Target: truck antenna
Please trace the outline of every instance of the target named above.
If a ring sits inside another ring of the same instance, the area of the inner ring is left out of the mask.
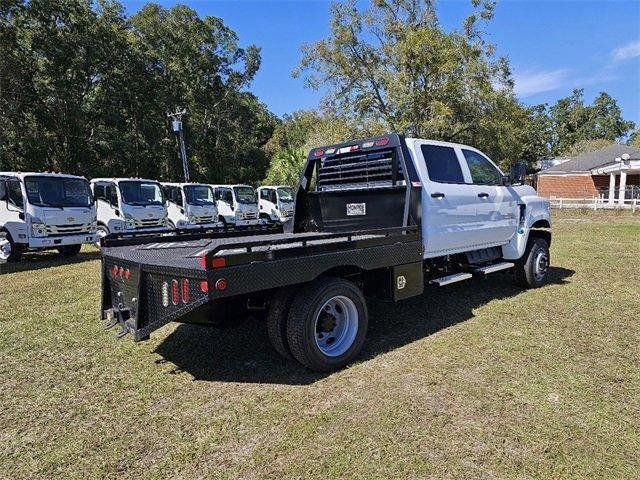
[[[179,154],[182,161],[184,177],[185,182],[190,182],[188,163],[184,138],[184,132],[182,120],[182,116],[186,114],[186,108],[177,108],[176,113],[168,113],[167,116],[170,120],[172,133],[176,133],[179,150]]]

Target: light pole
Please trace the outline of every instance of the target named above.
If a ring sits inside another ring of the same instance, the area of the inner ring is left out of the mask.
[[[174,113],[170,113],[167,115],[170,119],[172,132],[176,134],[178,143],[180,157],[182,161],[184,177],[185,182],[190,182],[188,163],[184,138],[184,133],[182,120],[182,116],[187,113],[185,108],[178,110]]]

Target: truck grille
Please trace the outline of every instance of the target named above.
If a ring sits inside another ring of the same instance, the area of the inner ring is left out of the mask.
[[[90,224],[66,224],[64,225],[46,225],[46,233],[49,235],[63,235],[80,234],[89,233],[90,229]]]
[[[164,226],[163,219],[144,219],[140,220],[136,219],[135,221],[134,219],[135,227],[138,228],[151,227]]]
[[[218,220],[217,216],[197,216],[195,217],[197,225],[198,224],[205,224],[214,223]]]
[[[258,213],[256,212],[245,212],[241,214],[241,218],[245,220],[256,219],[258,218]]]

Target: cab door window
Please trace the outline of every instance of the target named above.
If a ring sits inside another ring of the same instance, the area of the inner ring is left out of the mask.
[[[502,185],[502,173],[485,157],[479,153],[471,150],[461,149],[469,168],[473,184],[497,186]]]
[[[460,163],[453,147],[434,145],[426,145],[421,145],[421,151],[424,158],[429,178],[431,181],[439,183],[447,183],[460,184],[464,183],[464,179]]]
[[[20,182],[16,180],[9,180],[7,183],[7,196],[9,203],[21,209],[24,208],[24,202]]]

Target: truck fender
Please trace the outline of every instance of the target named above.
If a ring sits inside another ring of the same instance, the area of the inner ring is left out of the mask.
[[[551,242],[551,221],[548,209],[537,208],[533,209],[530,205],[525,205],[525,220],[524,224],[519,226],[517,231],[508,244],[502,246],[503,258],[509,260],[518,260],[524,255],[530,235],[542,235],[550,246]]]

